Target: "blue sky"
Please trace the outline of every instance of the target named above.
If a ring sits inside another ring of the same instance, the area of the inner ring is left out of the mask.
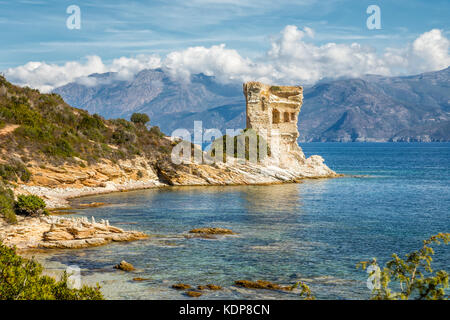
[[[106,60],[120,56],[154,52],[164,54],[172,50],[198,45],[207,46],[226,42],[227,47],[236,49],[242,54],[252,57],[267,49],[270,36],[278,33],[285,25],[292,24],[301,27],[308,26],[315,30],[317,43],[333,41],[345,43],[356,41],[369,44],[379,49],[385,46],[398,46],[424,32],[434,28],[443,29],[447,32],[450,13],[450,1],[421,1],[415,0],[401,1],[316,1],[312,0],[276,1],[201,0],[187,1],[62,1],[0,1],[0,36],[2,43],[0,54],[0,70],[33,61],[60,62],[77,59],[94,53]],[[366,26],[366,7],[371,4],[377,4],[381,9],[382,30],[368,30]],[[68,30],[65,24],[67,18],[66,9],[71,3],[81,7],[81,30]]]
[[[305,27],[313,29],[315,36],[307,41],[317,46],[332,42],[347,44],[355,42],[364,46],[369,46],[381,53],[386,47],[402,48],[422,34],[433,29],[440,29],[445,37],[449,36],[450,1],[446,0],[423,1],[415,0],[382,1],[378,0],[362,1],[335,0],[327,1],[312,0],[286,1],[251,0],[247,1],[234,0],[148,1],[60,1],[30,0],[8,1],[0,0],[0,36],[1,40],[0,61],[0,70],[23,65],[30,61],[42,61],[59,64],[69,61],[79,61],[90,55],[99,56],[105,63],[122,56],[130,57],[140,54],[157,54],[163,57],[170,52],[196,46],[209,47],[223,43],[230,49],[236,49],[243,58],[259,59],[270,50],[272,40],[288,25],[297,26],[300,30]],[[381,9],[382,30],[368,30],[366,26],[366,7],[376,3]],[[70,30],[66,28],[66,7],[74,4],[81,8],[81,30]]]

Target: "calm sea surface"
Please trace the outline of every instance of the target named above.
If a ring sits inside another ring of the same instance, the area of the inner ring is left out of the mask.
[[[232,282],[241,279],[255,280],[261,279],[283,284],[291,284],[300,279],[307,283],[318,298],[346,299],[367,299],[370,293],[366,286],[367,273],[354,267],[358,261],[375,257],[383,264],[394,252],[402,255],[420,247],[421,240],[439,232],[450,232],[450,143],[363,143],[309,143],[301,145],[307,156],[318,154],[323,156],[329,166],[337,172],[350,175],[343,178],[307,181],[303,183],[268,186],[195,187],[168,188],[94,196],[78,199],[73,203],[106,202],[108,206],[79,210],[71,216],[82,215],[109,220],[111,224],[127,229],[137,229],[153,236],[148,240],[110,245],[103,247],[79,250],[57,251],[49,255],[37,256],[49,270],[62,270],[68,265],[80,266],[83,283],[100,283],[107,298],[122,299],[176,299],[187,298],[181,293],[169,287],[177,281],[194,285],[213,283],[223,286],[225,290],[205,293],[200,299],[297,299],[296,294],[236,288]],[[187,239],[183,236],[192,228],[207,226],[225,227],[234,230],[239,235],[215,240]],[[441,246],[436,249],[435,267],[449,270],[450,248]],[[111,269],[122,260],[132,263],[138,269],[133,274]],[[134,277],[150,278],[144,282],[133,282]]]

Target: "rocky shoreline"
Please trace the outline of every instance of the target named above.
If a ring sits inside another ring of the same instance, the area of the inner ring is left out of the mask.
[[[21,184],[15,189],[15,194],[33,194],[43,198],[49,209],[68,208],[69,204],[68,200],[91,195],[174,186],[200,186],[251,185],[274,184],[300,182],[304,179],[332,178],[341,176],[326,166],[322,157],[316,155],[307,158],[301,166],[291,169],[280,168],[274,165],[254,164],[250,163],[242,164],[237,162],[231,163],[218,163],[211,165],[189,164],[189,170],[181,170],[177,172],[173,172],[164,168],[160,168],[158,173],[147,166],[146,171],[146,176],[141,179],[137,178],[135,172],[143,167],[132,168],[128,166],[124,169],[122,164],[108,168],[109,175],[100,180],[96,180],[95,169],[73,168],[69,171],[61,172],[61,169],[48,167],[43,170],[34,167],[31,183]],[[90,185],[86,185],[84,176],[79,173],[90,169]],[[47,177],[51,176],[53,181],[59,181],[59,184],[49,184],[40,178],[45,175]],[[107,171],[103,165],[103,175]],[[130,172],[127,176],[126,171]]]
[[[18,217],[18,224],[9,224],[0,217],[0,239],[6,246],[15,246],[18,250],[37,249],[77,249],[104,245],[113,242],[119,242],[146,239],[147,235],[138,231],[128,231],[109,225],[109,221],[104,221],[96,222],[92,217],[92,221],[88,221],[86,217],[72,218],[68,218],[53,216],[43,216],[39,217]]]
[[[173,171],[166,167],[151,168],[146,166],[145,177],[138,179],[136,172],[142,169],[142,165],[136,168],[129,165],[125,167],[120,164],[109,167],[102,166],[102,179],[96,180],[98,173],[95,168],[63,168],[56,168],[46,167],[40,171],[35,166],[32,180],[26,184],[20,184],[14,189],[15,194],[32,194],[41,197],[46,203],[49,209],[69,208],[69,199],[91,195],[154,188],[176,186],[206,186],[275,184],[300,182],[304,179],[331,178],[340,176],[326,166],[321,156],[312,156],[294,168],[288,169],[269,164],[217,163],[212,165],[190,164],[184,167],[185,170]],[[136,231],[127,231],[111,226],[106,222],[98,223],[94,221],[90,222],[85,218],[72,219],[52,216],[35,218],[29,218],[19,217],[17,225],[8,225],[4,220],[0,218],[0,240],[9,245],[13,245],[20,249],[32,249],[36,248],[51,249],[64,249],[83,248],[104,245],[114,241],[131,241],[146,238],[146,234]],[[89,178],[89,186],[85,183]]]

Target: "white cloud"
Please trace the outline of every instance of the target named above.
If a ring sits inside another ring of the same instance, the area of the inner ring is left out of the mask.
[[[368,73],[373,73],[386,75],[389,74],[389,69],[385,65],[384,61],[377,56],[375,50],[369,47],[364,47],[357,43],[353,43],[349,45],[343,44],[329,43],[319,46],[313,44],[304,40],[314,34],[311,29],[300,30],[294,26],[287,26],[281,33],[280,37],[272,42],[270,51],[268,53],[268,62],[272,64],[281,75],[281,79],[276,79],[283,82],[298,82],[311,84],[325,77],[329,77],[356,76]]]
[[[257,80],[282,84],[312,84],[323,78],[356,77],[366,74],[393,75],[439,70],[450,65],[450,57],[449,52],[450,42],[441,30],[434,29],[419,36],[414,42],[403,48],[387,48],[380,54],[373,48],[356,43],[348,44],[328,43],[321,45],[316,45],[310,41],[314,36],[314,30],[307,28],[300,30],[296,26],[288,25],[272,40],[268,52],[259,59],[252,60],[242,56],[235,50],[229,49],[223,44],[206,47],[191,47],[184,50],[171,52],[163,59],[156,55],[140,55],[132,58],[122,57],[114,60],[109,64],[104,64],[99,56],[90,56],[83,62],[68,62],[64,65],[48,64],[44,62],[31,62],[19,67],[7,69],[4,73],[9,80],[20,85],[26,85],[46,91],[73,81],[87,85],[94,85],[98,82],[87,76],[93,73],[116,72],[117,79],[129,79],[141,70],[161,67],[175,78],[189,80],[190,75],[200,73],[215,77],[221,82]]]
[[[142,55],[142,54],[132,58],[123,57],[116,59],[114,59],[112,63],[109,67],[109,71],[113,72],[117,72],[120,79],[126,80],[132,78],[132,76],[142,70],[147,69],[153,69],[161,67],[161,60],[159,56],[155,55]]]
[[[88,76],[95,73],[117,72],[117,79],[125,80],[130,78],[136,73],[144,69],[151,69],[159,67],[161,62],[158,56],[151,55],[149,56],[140,55],[134,58],[129,58],[123,57],[113,60],[111,64],[105,65],[100,57],[96,56],[88,56],[83,62],[68,62],[63,65],[51,64],[44,62],[29,62],[25,65],[14,68],[10,68],[4,71],[5,75],[9,81],[24,86],[28,86],[39,89],[43,92],[48,92],[55,88],[71,82],[77,82],[88,86],[92,86],[96,85],[98,80],[94,78],[89,78]]]
[[[29,62],[22,66],[8,69],[4,72],[7,79],[20,85],[26,85],[40,90],[44,92],[48,92],[55,87],[63,85],[80,77],[86,76],[93,73],[102,73],[107,71],[100,57],[96,56],[88,56],[85,62],[68,62],[63,65],[52,64],[48,64],[44,62]]]
[[[227,49],[224,44],[213,46],[209,48],[201,47],[192,47],[182,51],[173,52],[168,54],[163,62],[163,68],[172,76],[179,79],[189,79],[191,74],[203,73],[209,76],[216,76],[219,82],[223,82],[238,81],[263,77],[271,72],[271,67],[263,64],[256,64],[249,59],[241,57],[239,53],[235,50]]]
[[[450,54],[449,56],[450,41],[444,35],[441,29],[432,29],[431,31],[423,33],[411,44],[404,48],[396,49],[388,48],[384,55],[384,59],[389,67],[393,72],[401,72],[406,70],[409,73],[417,73],[429,71],[433,71],[443,69],[450,65]]]
[[[435,70],[442,69],[446,67],[450,64],[450,57],[449,53],[450,41],[443,35],[442,30],[434,29],[430,31],[423,34],[414,41],[412,47],[413,54],[416,59],[425,63],[421,65],[422,71],[431,70]]]

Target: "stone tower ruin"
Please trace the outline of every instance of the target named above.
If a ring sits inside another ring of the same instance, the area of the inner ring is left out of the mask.
[[[266,138],[267,142],[271,149],[272,159],[277,161],[280,167],[291,168],[304,163],[305,157],[297,142],[299,135],[297,125],[298,117],[303,101],[303,88],[300,86],[276,86],[268,85],[258,82],[248,82],[244,84],[244,94],[246,98],[246,125],[248,129],[254,129],[257,133]]]

